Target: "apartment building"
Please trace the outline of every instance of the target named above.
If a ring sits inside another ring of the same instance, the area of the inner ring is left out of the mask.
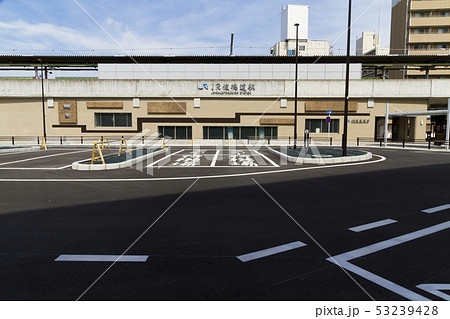
[[[390,53],[395,54],[418,55],[428,54],[433,55],[449,55],[450,41],[450,0],[392,0],[391,34]],[[450,78],[450,68],[438,68],[431,66],[427,68],[397,72],[394,77],[401,78]]]
[[[298,55],[303,56],[315,56],[330,55],[330,46],[328,41],[318,40],[308,40],[308,33],[309,5],[289,5],[285,8],[282,8],[281,17],[281,33],[280,42],[277,42],[271,49],[271,55],[278,56],[283,56],[296,55],[296,51],[298,50]],[[296,27],[294,26],[297,22],[299,26],[298,30],[299,46],[300,47],[296,48]]]
[[[367,32],[367,31],[362,33],[362,36],[356,40],[356,55],[389,55],[389,49],[380,47],[380,36],[374,32]]]

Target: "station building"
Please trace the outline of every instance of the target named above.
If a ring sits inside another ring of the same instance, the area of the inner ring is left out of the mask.
[[[177,139],[240,139],[257,138],[286,139],[293,136],[295,91],[294,84],[295,64],[204,64],[105,64],[98,67],[99,79],[0,79],[0,135],[4,137],[15,136],[43,136],[43,118],[42,96],[44,103],[45,121],[47,136],[63,137],[96,136],[132,136],[146,130]],[[359,138],[372,140],[383,137],[386,109],[386,103],[390,103],[390,112],[421,112],[429,110],[431,105],[440,105],[446,109],[449,95],[450,79],[386,80],[361,80],[361,64],[351,64],[348,137],[351,144]],[[298,134],[301,138],[305,129],[309,130],[312,139],[325,140],[330,137],[339,143],[343,132],[344,110],[345,64],[327,64],[299,65],[298,100]],[[406,116],[390,118],[388,138],[409,140],[424,139],[433,119],[426,115]],[[326,122],[327,112],[332,111],[330,123]],[[445,116],[442,124],[445,128]]]

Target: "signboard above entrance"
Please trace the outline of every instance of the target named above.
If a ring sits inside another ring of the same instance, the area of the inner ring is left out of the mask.
[[[344,100],[316,100],[314,101],[306,101],[305,106],[305,112],[325,112],[329,111],[334,112],[344,112]],[[349,112],[356,112],[358,109],[358,101],[349,101],[348,108]]]
[[[255,84],[250,82],[246,83],[240,82],[224,82],[201,82],[198,86],[198,90],[205,91],[210,91],[212,95],[251,95],[255,90]]]

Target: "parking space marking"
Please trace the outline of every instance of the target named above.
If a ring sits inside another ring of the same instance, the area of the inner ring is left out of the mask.
[[[199,166],[198,165],[203,155],[204,154],[199,151],[195,152],[194,152],[183,155],[170,164],[170,166],[187,167]]]
[[[259,166],[255,161],[250,154],[246,154],[246,152],[244,151],[238,151],[238,152],[234,154],[230,154],[230,158],[229,162],[231,166],[241,166],[252,167]]]
[[[420,230],[380,242],[361,248],[328,258],[326,260],[354,273],[372,282],[393,292],[410,300],[421,301],[431,300],[397,284],[368,271],[349,262],[354,259],[366,256],[370,254],[408,242],[446,229],[450,228],[450,221],[449,221]]]
[[[450,290],[450,284],[423,284],[416,286],[418,288],[428,292],[429,293],[439,297],[445,300],[450,301],[450,295],[447,294],[442,292],[441,290]]]
[[[267,161],[273,166],[276,167],[281,167],[269,158],[266,156],[255,150],[252,151],[254,152],[263,158]]]
[[[395,220],[390,219],[386,219],[384,220],[383,220],[375,222],[362,225],[349,228],[350,231],[356,232],[360,232],[380,227],[394,223],[398,222]]]
[[[174,155],[184,151],[184,149],[179,151],[178,151],[170,154],[150,164],[145,167],[151,167],[157,164],[162,161],[171,157]]]
[[[447,205],[442,205],[437,207],[431,208],[424,210],[421,211],[421,212],[430,214],[445,210],[450,209],[450,204],[445,204]]]
[[[146,262],[149,256],[147,255],[61,255],[55,259],[55,261],[76,262]]]
[[[217,161],[220,151],[221,150],[217,150],[210,165],[210,167],[214,167]]]
[[[290,243],[279,246],[278,246],[247,254],[239,256],[236,257],[242,262],[246,262],[254,260],[284,252],[298,248],[306,246],[306,244],[299,241],[298,241]]]
[[[13,161],[4,163],[0,163],[0,166],[17,163],[29,161],[46,158],[52,157],[78,153],[85,152],[89,152],[89,150],[81,150],[83,151],[79,151],[62,153],[48,155],[36,157]]]

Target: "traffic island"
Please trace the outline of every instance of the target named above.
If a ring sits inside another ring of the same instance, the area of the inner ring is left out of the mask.
[[[356,162],[370,160],[372,157],[372,153],[358,150],[347,150],[347,156],[342,156],[342,149],[335,148],[317,147],[303,147],[295,149],[287,147],[268,147],[269,152],[275,154],[281,158],[285,159],[290,162],[293,162],[297,164],[316,164],[320,165]]]
[[[72,170],[88,171],[109,170],[119,169],[132,166],[138,163],[146,160],[152,157],[162,153],[167,150],[164,148],[137,148],[124,153],[118,153],[102,156],[103,161],[97,157],[93,159],[89,159],[72,163]]]

